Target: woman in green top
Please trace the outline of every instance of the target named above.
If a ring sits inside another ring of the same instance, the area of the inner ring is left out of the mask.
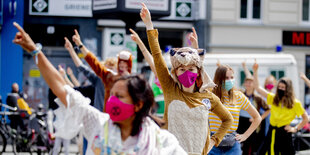
[[[292,137],[291,133],[295,133],[305,125],[308,121],[308,117],[300,101],[298,101],[295,97],[292,82],[291,80],[285,77],[280,79],[276,87],[276,94],[266,92],[266,90],[259,86],[258,77],[258,65],[256,62],[253,66],[255,88],[259,94],[263,97],[267,98],[267,103],[270,107],[271,111],[270,124],[269,130],[266,138],[264,142],[258,151],[258,154],[277,154],[286,155],[284,154],[291,155],[296,153],[293,146]],[[295,118],[297,116],[302,116],[302,122],[295,126],[296,127],[291,127],[290,124]]]

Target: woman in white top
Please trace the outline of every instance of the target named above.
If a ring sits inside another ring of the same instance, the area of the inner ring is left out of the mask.
[[[148,116],[149,110],[154,102],[154,97],[150,87],[147,82],[138,76],[132,76],[120,78],[114,85],[111,90],[111,96],[107,103],[107,113],[103,113],[94,108],[89,105],[90,99],[86,98],[79,92],[67,85],[59,73],[44,55],[39,46],[36,46],[28,34],[17,24],[17,23],[13,23],[19,32],[17,32],[13,42],[19,45],[30,54],[32,54],[41,73],[46,82],[53,92],[58,98],[55,100],[59,107],[55,112],[56,116],[56,121],[54,124],[56,128],[56,136],[68,139],[73,137],[82,129],[84,135],[89,143],[86,155],[93,154],[139,154],[143,155],[156,154],[186,154],[179,144],[176,138],[167,131],[159,128]]]

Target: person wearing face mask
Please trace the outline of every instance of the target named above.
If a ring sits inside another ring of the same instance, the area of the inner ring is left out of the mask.
[[[164,119],[166,123],[164,127],[169,131],[176,136],[184,150],[189,154],[201,154],[206,155],[213,146],[214,145],[218,145],[232,123],[232,116],[228,111],[221,103],[217,96],[216,96],[207,89],[215,86],[212,81],[202,67],[203,61],[204,51],[186,47],[176,49],[176,47],[170,51],[170,58],[172,66],[170,74],[167,66],[162,55],[158,40],[158,31],[153,28],[150,13],[146,6],[142,3],[142,8],[140,14],[141,18],[146,26],[148,39],[153,59],[154,59],[155,69],[163,91],[165,103]],[[220,119],[222,123],[217,132],[210,138],[208,120],[209,111],[214,112]]]
[[[104,100],[104,104],[105,102],[106,103],[110,95],[110,91],[113,85],[118,78],[125,75],[129,75],[131,72],[133,55],[128,51],[120,51],[117,57],[118,61],[117,62],[117,73],[109,69],[105,66],[97,59],[95,55],[90,52],[82,43],[79,33],[75,29],[75,35],[72,36],[72,39],[74,42],[78,47],[83,54],[84,54],[85,58],[84,58],[91,68],[92,68],[96,75],[100,77],[103,82],[105,91]],[[105,104],[103,106],[103,112],[107,111],[106,110]]]
[[[269,115],[270,111],[270,109],[265,100],[259,95],[255,93],[254,80],[254,78],[249,70],[246,65],[246,62],[243,62],[242,65],[245,75],[245,79],[243,84],[245,89],[243,92],[246,97],[248,98],[251,103],[261,115],[262,119],[262,121],[260,125],[256,130],[256,131],[252,133],[250,137],[242,143],[242,154],[245,155],[249,155],[256,154],[257,151],[260,145],[263,141],[265,137],[265,118]],[[246,111],[242,110],[240,112],[239,123],[237,131],[237,133],[243,133],[248,129],[251,124],[253,120],[249,114]]]
[[[267,91],[270,92],[275,92],[275,86],[277,82],[276,78],[272,75],[269,75],[265,80],[264,86]]]
[[[225,107],[229,110],[233,117],[234,121],[228,132],[221,143],[218,147],[213,147],[209,154],[212,155],[237,155],[235,154],[241,155],[242,153],[241,147],[240,143],[246,140],[255,130],[259,125],[261,121],[261,118],[258,112],[248,99],[243,93],[239,91],[234,88],[234,82],[235,82],[233,69],[227,65],[220,65],[217,69],[215,73],[214,79],[214,83],[218,85],[217,87],[213,88],[213,93],[217,95],[220,99]],[[239,123],[239,117],[241,109],[247,112],[253,119],[250,125],[245,132],[241,133],[236,133]],[[211,112],[209,118],[211,134],[214,134],[218,129],[221,123],[219,118],[215,114]]]
[[[292,81],[285,77],[280,79],[277,85],[275,94],[267,91],[259,86],[258,75],[258,65],[256,62],[253,66],[254,78],[255,88],[258,93],[263,97],[267,98],[267,103],[270,107],[271,111],[270,122],[269,130],[266,138],[257,153],[262,155],[267,153],[270,154],[275,154],[290,155],[295,154],[292,138],[292,133],[296,132],[300,129],[308,122],[308,118],[307,114],[300,101],[295,98]],[[302,121],[294,127],[290,126],[290,124],[297,116],[302,116]]]
[[[55,135],[67,139],[73,138],[82,128],[84,135],[90,143],[87,150],[87,155],[112,154],[119,154],[130,155],[134,154],[141,155],[185,155],[186,153],[180,146],[175,136],[165,130],[159,128],[148,116],[149,111],[152,105],[155,102],[153,93],[147,81],[138,76],[128,76],[117,79],[111,90],[111,95],[107,102],[107,113],[102,112],[89,105],[90,99],[85,97],[79,92],[67,85],[60,74],[46,57],[39,46],[37,46],[23,28],[14,22],[14,25],[18,30],[13,41],[14,43],[19,45],[25,50],[33,56],[42,76],[55,95],[58,97],[55,101],[60,107],[55,111],[56,117],[55,125],[56,131]]]

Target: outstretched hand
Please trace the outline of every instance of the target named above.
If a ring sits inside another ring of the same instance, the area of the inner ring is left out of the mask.
[[[75,29],[74,31],[75,33],[72,37],[73,42],[77,45],[78,45],[78,46],[82,44],[80,37],[80,36],[77,30]]]
[[[189,37],[189,38],[191,42],[191,47],[197,49],[199,48],[198,41],[198,37],[196,31],[194,27],[192,27],[192,29],[193,33],[192,31]]]
[[[256,61],[255,59],[255,63],[253,64],[253,68],[252,66],[254,72],[256,72],[258,70],[259,66]]]
[[[129,29],[132,34],[131,33],[131,38],[134,42],[138,43],[137,44],[142,42],[139,36],[133,29]]]
[[[64,39],[65,40],[65,44],[64,47],[69,51],[71,49],[73,49],[73,47],[71,43],[67,38],[66,36]]]
[[[142,20],[146,26],[147,30],[153,29],[152,21],[151,20],[151,16],[150,12],[144,3],[141,3],[142,7],[140,12],[140,16]]]
[[[69,67],[67,67],[67,71],[68,75],[72,75],[73,73],[72,69]]]
[[[18,23],[14,22],[13,25],[17,28],[19,32],[17,32],[13,41],[13,43],[20,45],[22,48],[28,52],[31,52],[35,50],[36,49],[36,45],[35,44],[31,38]]]
[[[242,62],[242,66],[245,68],[246,66],[246,60]]]
[[[66,74],[65,70],[63,69],[61,65],[58,65],[58,69],[59,73],[63,76],[67,75]]]

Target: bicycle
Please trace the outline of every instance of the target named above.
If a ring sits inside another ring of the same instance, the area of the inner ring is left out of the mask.
[[[17,153],[15,147],[16,149],[15,145],[16,131],[17,130],[12,129],[6,122],[5,116],[14,115],[19,115],[19,114],[17,111],[16,113],[17,109],[16,107],[14,108],[4,104],[0,103],[0,107],[5,107],[3,108],[8,109],[16,112],[12,112],[2,111],[0,113],[1,118],[0,123],[0,154],[1,154],[6,151],[6,147],[9,141],[10,140],[11,140],[13,151],[14,155],[15,154]]]

